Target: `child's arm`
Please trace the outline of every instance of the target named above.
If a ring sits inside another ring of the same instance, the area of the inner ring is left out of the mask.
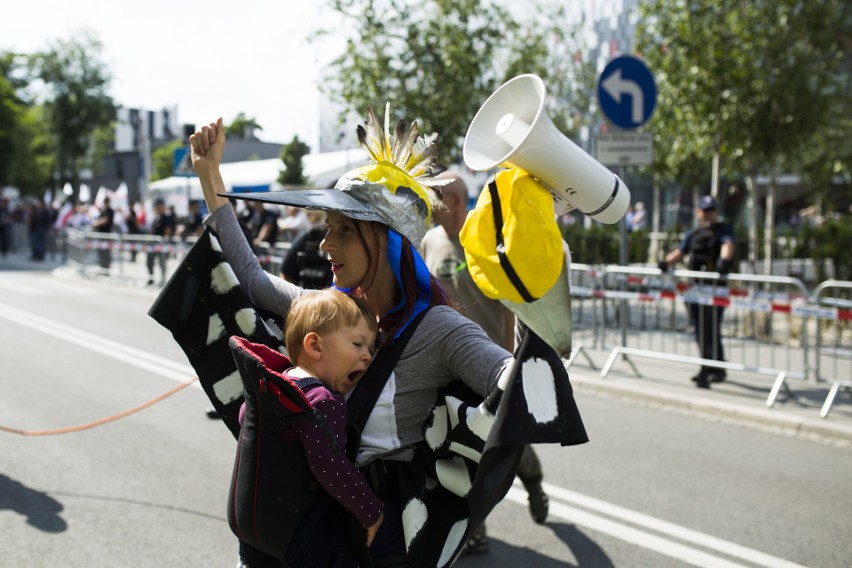
[[[372,525],[367,528],[366,541],[366,545],[369,547],[372,543],[377,532],[383,521],[383,513],[381,513],[377,521]]]
[[[335,452],[325,430],[314,422],[306,422],[302,424],[299,435],[305,450],[308,463],[316,478],[331,496],[342,504],[366,529],[375,531],[381,522],[383,503],[368,486],[363,476],[345,456],[346,438],[346,409],[344,401],[324,389],[317,388],[310,391],[310,396],[320,390],[324,393],[310,402],[325,416],[332,431],[337,439],[340,453]]]

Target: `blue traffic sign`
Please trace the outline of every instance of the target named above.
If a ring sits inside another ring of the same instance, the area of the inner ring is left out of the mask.
[[[656,105],[657,91],[653,76],[644,62],[635,56],[623,55],[609,61],[600,75],[596,91],[599,104],[603,113],[615,126],[626,129],[634,129],[646,123],[652,114]]]
[[[197,176],[192,166],[191,155],[188,147],[179,147],[174,149],[173,160],[173,176],[190,177]]]

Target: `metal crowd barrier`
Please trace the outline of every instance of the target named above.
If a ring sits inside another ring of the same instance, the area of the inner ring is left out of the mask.
[[[816,380],[829,383],[831,387],[820,412],[821,417],[827,417],[838,392],[842,388],[847,391],[852,390],[852,322],[852,282],[829,280],[816,287],[810,298],[810,309],[814,322],[813,364]]]
[[[586,344],[590,344],[592,348],[598,348],[601,335],[600,331],[599,312],[597,308],[598,299],[596,293],[598,274],[598,269],[591,265],[575,263],[571,263],[569,273],[571,296],[572,326],[572,351],[566,364],[569,368],[578,355],[583,355],[591,368],[596,368],[595,364],[584,350]]]
[[[782,388],[793,397],[787,379],[830,384],[831,388],[821,413],[825,418],[838,391],[852,389],[852,377],[850,369],[852,334],[849,322],[852,317],[852,282],[826,281],[811,294],[803,283],[796,278],[742,274],[722,276],[717,273],[676,270],[669,276],[657,268],[626,266],[596,267],[572,264],[572,311],[574,315],[574,334],[581,346],[588,343],[611,352],[600,374],[605,378],[619,357],[628,363],[636,375],[641,375],[629,357],[642,357],[769,375],[775,378],[765,404],[771,408]],[[689,306],[713,306],[721,309],[696,309],[696,316],[716,318],[722,313],[721,322],[709,322],[719,330],[724,360],[719,360],[714,345],[712,357],[701,358],[696,335],[688,314]],[[567,365],[572,363],[577,353],[576,346]]]
[[[147,271],[132,270],[131,266],[135,263],[138,253],[150,254],[155,253],[167,255],[169,259],[181,259],[196,241],[195,236],[184,239],[170,239],[155,235],[135,234],[103,233],[74,229],[66,229],[65,242],[67,263],[77,267],[80,274],[86,277],[105,276],[122,281],[137,281],[149,279]],[[159,273],[159,265],[155,265],[155,270]],[[172,260],[172,269],[177,262]]]
[[[148,272],[136,266],[137,255],[143,252],[143,257],[152,253],[160,253],[168,256],[168,271],[173,270],[196,241],[198,237],[174,238],[166,238],[154,235],[135,234],[102,233],[67,228],[62,239],[65,257],[68,263],[76,267],[81,275],[87,277],[106,276],[123,281],[135,282],[149,280]],[[279,274],[290,243],[277,243],[273,248],[265,244],[256,252],[262,267],[271,273]],[[138,266],[147,267],[144,258]],[[159,265],[155,263],[155,272],[159,275]]]

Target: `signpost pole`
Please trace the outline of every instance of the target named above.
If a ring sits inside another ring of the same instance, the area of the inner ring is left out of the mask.
[[[657,92],[653,76],[642,60],[631,55],[621,55],[610,60],[604,68],[598,80],[596,92],[600,108],[608,121],[620,130],[614,133],[598,134],[596,142],[597,158],[602,164],[617,168],[620,179],[626,179],[626,166],[651,164],[653,160],[653,136],[649,133],[638,133],[634,131],[647,122],[654,110],[656,104]],[[627,230],[625,218],[620,221],[620,240],[619,263],[624,266],[628,263]],[[655,208],[654,215],[659,215]]]

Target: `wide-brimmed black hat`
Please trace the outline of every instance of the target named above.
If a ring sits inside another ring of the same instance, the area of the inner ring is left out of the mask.
[[[385,114],[384,131],[378,127],[379,122],[372,108],[368,108],[366,121],[357,131],[360,144],[371,155],[372,163],[349,171],[340,178],[333,189],[292,189],[263,193],[227,193],[222,196],[302,208],[335,211],[354,219],[383,223],[407,238],[414,246],[418,247],[426,231],[432,226],[432,209],[447,210],[434,188],[446,185],[454,180],[434,177],[447,169],[437,161],[437,134],[419,137],[416,120],[407,129],[400,119],[392,136],[388,128],[389,104]]]

